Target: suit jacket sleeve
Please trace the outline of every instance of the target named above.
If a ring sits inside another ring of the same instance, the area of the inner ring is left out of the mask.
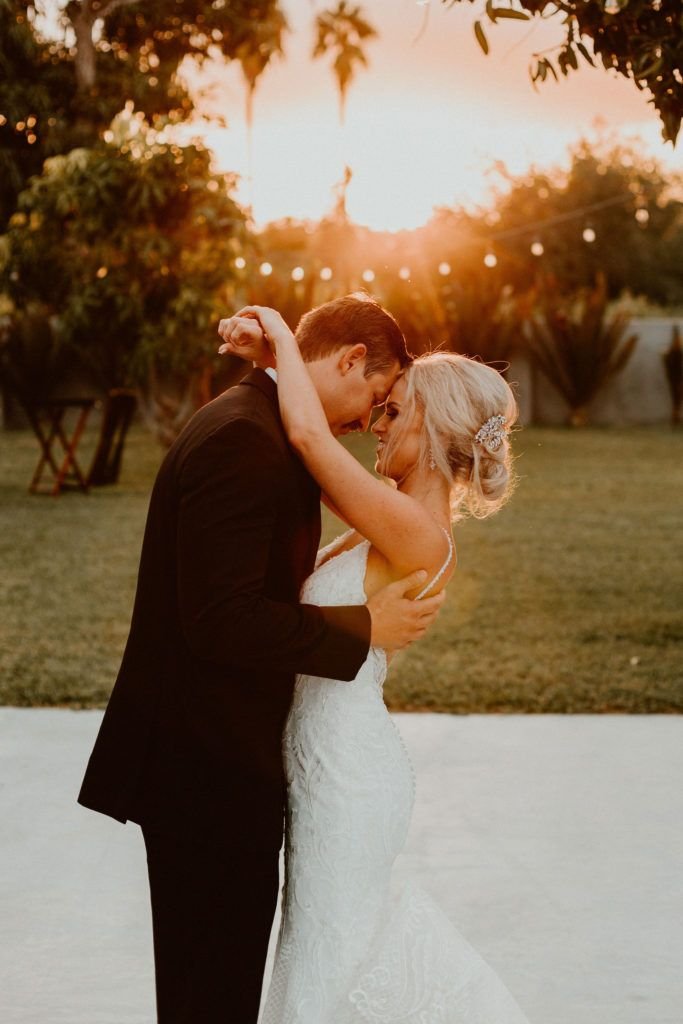
[[[289,467],[265,430],[252,420],[233,420],[219,429],[189,454],[181,473],[177,533],[178,575],[178,598],[182,630],[192,653],[198,658],[227,666],[260,669],[276,666],[279,672],[296,672],[344,680],[352,680],[367,657],[370,637],[370,614],[365,606],[319,608],[311,605],[292,605],[267,599],[263,590],[274,526],[280,508],[282,479]]]

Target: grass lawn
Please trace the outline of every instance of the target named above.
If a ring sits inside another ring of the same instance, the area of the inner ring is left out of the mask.
[[[458,712],[683,712],[683,582],[681,570],[681,507],[683,503],[683,435],[665,428],[585,429],[525,429],[514,437],[520,485],[510,504],[494,519],[455,526],[458,565],[443,612],[428,638],[394,659],[385,693],[391,708]],[[96,706],[104,705],[114,680],[127,634],[148,495],[162,452],[140,427],[131,433],[120,485],[83,494],[68,492],[56,499],[27,495],[26,488],[38,455],[36,442],[29,432],[0,433],[0,704]],[[349,443],[360,458],[369,458],[373,446],[370,437],[353,437]],[[324,542],[341,529],[329,515],[324,523]],[[93,436],[83,445],[83,464]]]

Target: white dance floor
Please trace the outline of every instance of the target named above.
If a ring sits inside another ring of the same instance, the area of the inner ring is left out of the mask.
[[[456,925],[502,977],[533,1024],[680,1024],[683,1020],[683,720],[680,716],[492,715],[451,716],[407,714],[395,716],[418,773],[417,804],[408,845],[395,870],[414,877],[439,900]],[[144,849],[138,826],[124,826],[76,805],[76,794],[102,713],[2,708],[0,712],[0,1019],[3,1024],[154,1024],[152,947]]]

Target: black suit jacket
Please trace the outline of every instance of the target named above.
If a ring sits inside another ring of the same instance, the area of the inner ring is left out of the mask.
[[[368,654],[371,621],[366,607],[320,608],[298,604],[300,586],[313,567],[320,536],[320,491],[288,444],[279,415],[275,383],[263,371],[254,370],[244,381],[198,411],[164,458],[151,495],[130,632],[121,667],[89,761],[78,802],[122,821],[173,824],[174,828],[212,832],[258,846],[281,846],[284,796],[281,739],[297,672],[344,680],[353,679]]]

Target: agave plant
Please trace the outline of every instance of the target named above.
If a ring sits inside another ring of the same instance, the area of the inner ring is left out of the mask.
[[[488,363],[498,362],[506,363],[518,348],[521,336],[521,324],[529,312],[528,295],[514,295],[510,284],[502,284],[494,276],[480,274],[458,275],[454,280],[441,288],[441,306],[448,346],[451,350],[472,356],[476,355]],[[501,372],[506,373],[507,366]]]
[[[569,422],[573,427],[588,424],[590,404],[607,383],[622,371],[632,354],[638,339],[636,334],[625,336],[630,319],[628,314],[618,311],[607,317],[607,285],[605,275],[599,271],[594,287],[580,289],[572,295],[562,295],[554,278],[550,275],[539,279],[536,290],[536,310],[528,320],[528,347],[533,361],[564,398],[570,409]]]

